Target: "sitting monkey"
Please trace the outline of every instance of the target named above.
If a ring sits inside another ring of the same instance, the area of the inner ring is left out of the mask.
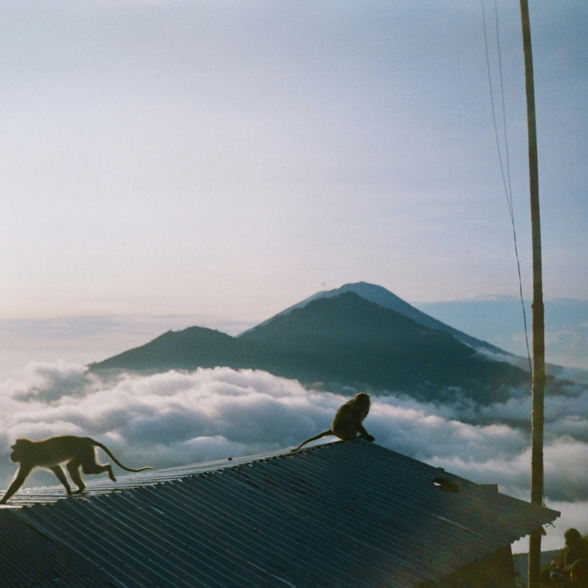
[[[306,440],[293,450],[293,452],[298,450],[307,443],[329,435],[333,435],[344,441],[353,439],[359,436],[371,442],[374,442],[374,437],[368,433],[363,426],[362,422],[369,413],[370,405],[370,398],[369,394],[360,392],[338,409],[334,418],[330,429]]]
[[[11,461],[20,465],[13,481],[1,500],[0,504],[5,504],[22,485],[32,470],[36,467],[42,467],[50,469],[67,490],[67,494],[80,493],[84,491],[85,485],[80,475],[79,468],[86,474],[98,474],[106,471],[112,481],[116,481],[110,464],[102,465],[97,462],[94,447],[99,447],[122,469],[132,472],[138,472],[152,468],[150,467],[132,469],[122,465],[104,445],[88,437],[66,436],[56,436],[40,441],[31,441],[27,439],[18,439],[12,446],[13,451],[10,457]],[[78,486],[78,491],[72,492],[61,465],[64,461],[74,483]]]

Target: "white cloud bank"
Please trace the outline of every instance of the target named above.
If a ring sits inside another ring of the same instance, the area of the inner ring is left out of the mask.
[[[104,380],[78,365],[62,362],[30,364],[21,378],[0,383],[0,484],[5,487],[14,473],[15,465],[9,461],[10,444],[17,438],[41,439],[52,435],[69,434],[94,437],[108,445],[122,462],[131,467],[147,465],[162,468],[233,456],[253,454],[292,446],[329,427],[335,410],[346,399],[341,395],[304,389],[298,382],[276,377],[261,371],[220,368],[142,376],[125,374],[114,379]],[[478,482],[498,483],[503,491],[524,499],[528,497],[530,453],[528,431],[510,424],[529,414],[528,399],[516,398],[505,404],[481,407],[470,404],[450,405],[425,404],[406,397],[373,397],[372,409],[365,424],[379,444]],[[567,504],[577,516],[575,526],[588,532],[588,510],[582,507],[588,500],[588,393],[578,390],[575,395],[548,398],[546,410],[545,476],[548,505],[557,500],[567,522]],[[51,474],[37,474],[29,478],[27,484],[56,483]],[[562,529],[558,529],[555,548],[560,545]]]

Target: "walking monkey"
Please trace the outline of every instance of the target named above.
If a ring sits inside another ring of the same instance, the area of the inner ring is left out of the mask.
[[[51,470],[66,489],[67,494],[81,493],[86,488],[79,471],[80,466],[85,474],[98,474],[106,471],[112,481],[116,481],[110,464],[102,465],[97,462],[95,451],[95,447],[102,449],[118,466],[127,471],[138,472],[152,468],[144,467],[137,469],[131,469],[121,464],[105,445],[88,437],[66,436],[56,436],[40,441],[31,441],[27,439],[18,439],[12,446],[11,461],[20,464],[14,479],[0,502],[0,504],[5,504],[23,484],[28,476],[35,467],[43,467]],[[60,464],[64,462],[73,481],[78,487],[78,491],[72,491]]]

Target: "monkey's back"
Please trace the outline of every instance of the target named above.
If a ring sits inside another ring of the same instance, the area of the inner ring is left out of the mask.
[[[358,426],[363,420],[367,414],[367,411],[360,410],[353,399],[340,406],[336,413],[331,426],[332,433],[342,440],[351,440],[357,437],[358,433]]]
[[[90,439],[85,437],[67,436],[55,436],[44,440],[31,442],[27,445],[25,450],[31,460],[38,466],[51,467],[63,462],[68,461],[77,456],[90,453],[94,454],[94,447]]]

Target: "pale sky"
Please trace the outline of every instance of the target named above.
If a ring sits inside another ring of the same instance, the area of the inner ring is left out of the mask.
[[[462,0],[328,0],[196,0],[2,1],[0,28],[0,157],[2,199],[0,222],[0,320],[109,315],[203,315],[221,321],[260,321],[322,289],[362,280],[384,286],[409,302],[443,301],[482,295],[516,295],[518,287],[511,229],[496,150],[484,46],[481,3]],[[588,299],[587,219],[588,151],[588,4],[583,0],[531,1],[538,120],[540,179],[546,298]],[[530,248],[524,84],[518,1],[498,1],[513,192],[525,291],[530,295]],[[495,89],[499,89],[493,0],[485,0]]]

